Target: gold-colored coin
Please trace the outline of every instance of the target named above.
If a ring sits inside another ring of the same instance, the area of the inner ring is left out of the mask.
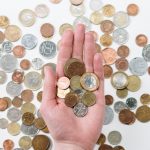
[[[103,14],[98,11],[96,11],[92,13],[90,17],[90,20],[93,24],[97,25],[101,23],[104,19]]]
[[[150,95],[147,93],[143,93],[145,94],[142,94],[140,98],[140,102],[144,105],[149,105],[150,103]]]
[[[66,95],[70,92],[70,88],[69,88],[65,90],[64,90],[57,88],[57,97],[61,98],[65,98]]]
[[[46,127],[45,120],[44,122],[43,118],[36,118],[34,121],[34,126],[39,129],[41,130],[45,128]]]
[[[106,136],[102,133],[101,133],[99,138],[97,142],[97,144],[99,144],[100,145],[105,143],[106,141]]]
[[[112,36],[108,34],[103,34],[100,38],[100,43],[105,47],[110,47],[108,46],[112,45],[112,40],[113,42],[112,37]]]
[[[23,124],[26,125],[31,126],[34,122],[35,118],[33,113],[27,112],[23,114],[22,119]]]
[[[19,124],[15,122],[12,122],[8,124],[7,129],[8,133],[12,135],[13,136],[15,136],[19,134],[20,132],[20,125]]]
[[[104,16],[108,17],[112,17],[115,13],[116,11],[114,6],[110,4],[105,5],[102,9],[102,13],[103,11]]]
[[[5,28],[9,25],[10,21],[9,23],[9,18],[6,16],[0,16],[0,26],[1,28]]]
[[[128,77],[128,84],[127,89],[132,92],[135,92],[139,90],[141,86],[141,80],[138,76],[134,75],[132,75]]]
[[[80,82],[80,80],[81,76],[76,75],[78,76],[73,76],[70,80],[70,86],[72,90],[81,89],[82,88]]]
[[[42,101],[42,97],[43,91],[41,91],[37,93],[37,99],[40,103]]]
[[[22,137],[21,137],[19,141],[19,145],[22,149],[26,150],[30,149],[32,145],[32,141],[30,137],[28,136],[24,136]]]
[[[34,115],[35,111],[35,105],[29,102],[25,103],[24,103],[21,108],[22,115],[23,114],[27,112],[33,113]]]
[[[124,89],[117,89],[116,94],[119,98],[126,98],[128,94],[128,90],[126,88]]]
[[[43,129],[41,130],[45,133],[49,133],[49,130],[47,126]]]
[[[73,26],[72,25],[68,23],[66,23],[62,24],[59,28],[59,34],[62,36],[65,31],[69,29],[69,30],[73,30]]]

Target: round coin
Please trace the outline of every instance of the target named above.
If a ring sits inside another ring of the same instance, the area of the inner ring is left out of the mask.
[[[8,125],[8,120],[5,118],[0,118],[0,129],[6,129]]]
[[[105,34],[101,36],[100,39],[100,43],[105,47],[110,47],[108,46],[112,45],[112,36],[108,34]]]
[[[143,50],[142,55],[146,61],[150,62],[150,44],[149,44],[147,45],[143,48]]]
[[[63,0],[48,0],[54,4],[57,4],[61,2]]]
[[[113,150],[113,147],[109,145],[105,144],[102,144],[99,148],[99,150]]]
[[[41,130],[45,128],[46,127],[45,120],[44,122],[43,118],[36,118],[34,121],[34,123],[35,127]]]
[[[36,109],[34,104],[30,103],[31,102],[27,102],[23,104],[21,108],[22,115],[23,114],[27,112],[34,114],[35,113],[35,109]]]
[[[11,150],[15,147],[13,146],[15,145],[13,141],[9,139],[7,139],[3,142],[3,146],[4,150]]]
[[[4,41],[2,44],[2,48],[3,52],[10,53],[12,52],[12,48],[13,46],[12,42],[8,41]]]
[[[6,28],[10,23],[9,18],[6,16],[0,16],[0,27],[2,28]]]
[[[75,5],[79,5],[83,3],[84,0],[70,0],[71,4]]]
[[[125,89],[118,89],[116,90],[116,94],[119,98],[123,98],[122,99],[127,97],[128,95],[128,91],[125,87]]]
[[[33,96],[33,91],[29,89],[25,89],[27,90],[23,90],[21,93],[21,97],[23,101],[24,100],[26,102],[31,102],[33,100],[34,94]]]
[[[27,150],[30,149],[32,145],[32,141],[30,137],[28,136],[22,136],[19,140],[19,146],[23,149]]]
[[[43,4],[40,4],[35,7],[35,12],[36,16],[40,18],[44,18],[48,16],[49,14],[49,9],[47,5]]]
[[[23,114],[22,117],[22,123],[25,125],[31,126],[34,122],[35,118],[33,113],[27,112]]]
[[[108,139],[109,143],[113,145],[117,145],[121,142],[122,138],[121,133],[118,131],[111,131],[108,135]]]
[[[70,84],[70,80],[66,77],[62,77],[58,79],[57,84],[58,88],[59,88],[63,90],[68,88]]]
[[[135,40],[137,45],[141,47],[143,47],[147,45],[148,41],[148,40],[147,36],[143,34],[140,34],[136,36],[136,40]]]
[[[122,58],[128,57],[129,53],[129,49],[126,45],[123,45],[119,46],[119,48],[117,50],[118,57],[119,56]]]
[[[100,0],[90,0],[89,7],[90,5],[91,10],[96,11],[100,10],[103,5],[103,2]]]
[[[69,29],[69,30],[73,30],[73,26],[72,25],[68,23],[66,23],[62,24],[59,28],[59,34],[62,36],[65,31]]]
[[[37,93],[37,99],[40,103],[42,101],[42,97],[43,91],[41,91]]]
[[[103,14],[102,13],[98,11],[94,11],[90,16],[90,20],[93,24],[97,25],[101,24],[101,23],[104,19]]]
[[[4,71],[0,70],[0,84],[4,84],[5,83],[7,79],[7,75]]]
[[[7,130],[10,135],[15,136],[19,134],[20,134],[20,125],[19,124],[15,122],[12,122],[8,124],[7,129]]]
[[[78,102],[78,98],[77,94],[73,92],[68,92],[70,93],[66,94],[65,98],[65,102],[66,106],[70,107],[74,107],[77,103]]]
[[[129,16],[136,16],[139,12],[139,8],[137,4],[129,4],[127,7],[127,12]]]
[[[101,22],[100,27],[102,32],[109,34],[113,32],[114,28],[114,23],[110,20],[105,20]]]
[[[12,51],[14,56],[18,58],[23,58],[25,55],[25,49],[22,45],[18,45],[14,47]]]
[[[0,111],[5,111],[8,107],[8,103],[5,99],[1,98],[0,99]]]
[[[23,101],[20,97],[16,96],[15,96],[12,101],[12,105],[18,108],[22,106],[23,102]]]
[[[114,110],[116,113],[120,113],[121,110],[127,109],[127,105],[123,102],[122,101],[118,101],[116,102],[115,102],[114,106]]]
[[[105,95],[105,104],[108,105],[112,105],[114,100],[113,96],[111,95]]]
[[[128,69],[129,65],[128,60],[124,58],[120,58],[116,60],[115,64],[116,68],[120,71],[126,71]]]
[[[106,137],[102,132],[99,137],[99,139],[98,139],[96,144],[102,145],[103,144],[106,142]]]
[[[23,82],[24,78],[24,71],[20,70],[22,69],[17,69],[13,72],[12,77],[12,81],[14,81],[14,82],[19,84]]]
[[[113,72],[113,70],[111,66],[109,65],[105,65],[103,66],[104,74],[105,79],[106,78],[110,78],[112,76]]]
[[[39,70],[43,67],[43,63],[44,63],[42,59],[40,58],[33,58],[31,62],[32,62],[32,66],[35,70]]]
[[[126,100],[126,104],[127,106],[130,110],[134,110],[137,106],[137,100],[135,98],[131,97],[130,97]]]
[[[80,80],[81,76],[75,75],[77,76],[73,76],[70,80],[70,86],[72,90],[81,89],[82,87],[81,88]]]
[[[64,90],[57,88],[57,97],[64,99],[66,95],[70,92],[70,88]]]
[[[28,70],[30,68],[31,64],[29,60],[27,59],[23,59],[22,61],[21,59],[20,66],[23,70]]]
[[[145,94],[142,94],[140,98],[140,102],[144,105],[149,105],[150,103],[150,95],[147,93],[143,93]]]
[[[102,7],[102,11],[104,15],[104,16],[109,17],[115,16],[114,15],[116,11],[114,6],[110,4],[107,4]]]
[[[123,148],[123,147],[119,145],[120,146],[116,146],[112,149],[115,150],[125,150],[125,148]]]

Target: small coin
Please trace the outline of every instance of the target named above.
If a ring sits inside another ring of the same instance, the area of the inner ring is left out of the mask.
[[[120,132],[118,131],[111,131],[108,135],[108,139],[109,143],[113,145],[117,145],[121,142],[122,138],[122,136]]]
[[[96,144],[102,145],[103,144],[106,142],[106,137],[102,132],[99,137],[99,139],[98,139]]]
[[[23,101],[27,102],[31,102],[33,99],[34,95],[32,90],[28,89],[24,90],[21,92],[21,97]]]
[[[10,108],[12,103],[12,102],[11,98],[7,97],[3,97],[2,99],[6,100],[8,104],[8,108]]]
[[[18,45],[14,47],[12,51],[14,56],[18,58],[23,58],[25,55],[25,49],[22,45]]]
[[[48,0],[54,4],[57,4],[61,2],[63,0]]]
[[[57,97],[64,99],[66,95],[70,92],[70,88],[64,90],[57,88]]]
[[[125,148],[119,145],[117,146],[116,146],[112,149],[115,150],[125,150]]]
[[[68,92],[70,93],[66,94],[65,98],[65,102],[66,106],[71,107],[73,108],[77,103],[78,102],[78,98],[77,94],[73,92]]]
[[[102,13],[98,11],[94,11],[90,16],[90,20],[93,24],[97,25],[101,24],[104,19],[104,17]]]
[[[25,34],[22,38],[21,42],[22,44],[27,50],[31,50],[35,48],[38,42],[37,37],[32,34]]]
[[[8,125],[8,120],[5,118],[0,118],[0,129],[6,129]]]
[[[36,118],[34,121],[34,123],[35,127],[39,129],[40,130],[44,129],[46,127],[45,120],[44,122],[43,118]]]
[[[19,140],[19,146],[23,149],[27,150],[30,149],[32,145],[32,141],[30,137],[28,136],[22,136]]]
[[[15,96],[12,101],[12,105],[18,108],[22,106],[23,102],[23,101],[20,97],[16,96]]]
[[[106,105],[112,105],[114,100],[113,96],[111,95],[105,95],[105,101]]]
[[[84,117],[88,112],[88,107],[87,107],[82,103],[78,103],[74,106],[73,110],[74,114],[78,117]]]
[[[3,52],[10,53],[12,52],[12,48],[13,46],[12,42],[8,41],[4,41],[2,44],[2,48]]]
[[[0,16],[0,27],[2,28],[6,28],[10,23],[9,18],[6,16]]]
[[[113,147],[107,144],[102,144],[99,148],[99,150],[113,150]]]
[[[125,89],[118,89],[116,90],[116,94],[119,98],[123,98],[122,99],[127,97],[128,95],[128,91],[125,87]]]
[[[40,4],[35,7],[35,12],[36,16],[40,18],[44,18],[48,16],[49,14],[49,9],[47,5],[43,4]]]
[[[147,45],[148,41],[148,40],[147,36],[143,34],[140,34],[136,36],[136,40],[135,40],[137,45],[141,47],[143,47]]]
[[[27,112],[33,113],[34,114],[36,109],[34,104],[30,103],[31,102],[27,102],[23,104],[21,108],[22,115],[23,114]]]
[[[128,69],[129,65],[128,60],[124,58],[120,58],[116,60],[115,64],[116,68],[120,71],[126,71]]]
[[[73,76],[70,80],[70,86],[72,90],[81,89],[82,87],[81,88],[80,80],[81,76],[75,75],[77,76]]]
[[[31,64],[29,60],[27,59],[23,59],[22,61],[21,59],[20,66],[23,70],[28,70],[30,68]]]
[[[127,107],[131,110],[134,110],[137,106],[137,100],[133,97],[129,97],[126,101],[126,103]]]
[[[7,130],[10,135],[15,136],[19,134],[20,134],[20,125],[19,124],[15,122],[12,122],[8,124],[7,129]]]
[[[70,0],[71,4],[75,5],[79,5],[83,3],[84,0]]]
[[[50,133],[48,127],[47,126],[43,129],[41,130],[45,133]]]
[[[110,47],[108,46],[112,45],[112,36],[108,34],[103,34],[100,38],[100,43],[105,47]]]
[[[116,11],[114,6],[110,4],[107,4],[102,7],[102,11],[104,15],[104,16],[109,17],[115,16],[114,15]]]
[[[129,16],[136,16],[139,12],[139,8],[137,4],[129,4],[127,7],[127,12]]]
[[[113,32],[114,28],[114,23],[110,20],[105,20],[101,22],[100,27],[102,32],[109,34]]]
[[[2,84],[6,83],[7,77],[7,75],[4,71],[0,70],[0,84]]]
[[[24,125],[31,126],[34,122],[35,118],[33,113],[27,112],[25,112],[22,116],[22,122]]]
[[[28,27],[32,26],[35,22],[36,20],[36,16],[34,12],[32,10],[28,9],[26,9],[22,10],[19,14],[19,20],[22,24],[23,26]]]
[[[69,29],[69,30],[73,30],[73,26],[72,25],[68,23],[66,23],[62,24],[59,28],[59,34],[62,36],[65,31]]]
[[[12,77],[12,81],[19,84],[23,82],[24,78],[24,71],[20,70],[22,69],[17,69],[13,72]]]
[[[89,7],[90,5],[91,10],[96,11],[100,10],[102,8],[103,4],[104,3],[100,0],[90,0]]]
[[[119,47],[117,51],[118,56],[120,56],[122,58],[128,57],[129,53],[129,49],[126,45],[123,45],[119,46]]]
[[[150,44],[146,45],[143,49],[142,56],[143,56],[145,60],[149,62],[150,60],[150,55],[149,57],[150,49]]]
[[[127,105],[123,102],[122,101],[118,101],[116,102],[115,102],[114,106],[114,110],[116,113],[120,113],[121,110],[127,109]]]
[[[42,102],[42,97],[43,91],[41,91],[37,93],[37,100],[40,102]]]
[[[68,88],[70,84],[70,80],[66,77],[62,77],[58,79],[57,84],[58,88],[63,90]]]
[[[0,44],[4,42],[5,38],[5,34],[1,31],[0,32]]]
[[[112,76],[113,72],[113,70],[111,66],[109,65],[105,65],[103,66],[104,74],[105,79],[106,78],[110,78]]]
[[[9,139],[7,139],[3,142],[3,146],[4,150],[11,150],[15,147],[13,146],[15,145],[13,141]]]
[[[142,94],[140,98],[140,102],[144,105],[149,105],[150,103],[150,95],[147,93],[143,93],[145,94]]]

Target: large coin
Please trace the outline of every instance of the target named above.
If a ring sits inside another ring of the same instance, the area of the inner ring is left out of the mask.
[[[0,84],[4,84],[6,82],[7,78],[7,74],[3,71],[0,70]]]
[[[15,122],[12,122],[8,124],[7,130],[10,135],[16,136],[16,135],[20,134],[20,125],[19,124]]]
[[[117,145],[121,142],[122,138],[122,137],[119,131],[111,131],[108,135],[108,139],[109,143],[113,145]]]
[[[6,41],[2,43],[2,48],[3,52],[10,53],[12,52],[12,48],[13,46],[12,42],[8,41]]]
[[[32,141],[30,137],[28,136],[22,136],[19,141],[19,145],[22,149],[26,150],[30,149],[32,145]]]
[[[121,110],[126,109],[128,108],[126,104],[125,103],[121,101],[116,101],[118,102],[115,102],[114,106],[114,110],[116,113],[120,113]]]
[[[146,45],[143,49],[143,50],[142,54],[145,60],[149,62],[150,60],[150,44]]]

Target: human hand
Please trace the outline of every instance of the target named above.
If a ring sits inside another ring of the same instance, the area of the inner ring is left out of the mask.
[[[61,42],[58,58],[56,70],[56,75],[53,71],[52,68],[48,66],[44,68],[45,77],[44,82],[43,97],[41,106],[40,110],[44,119],[53,138],[55,142],[55,149],[68,150],[92,150],[100,134],[102,127],[103,123],[104,111],[105,107],[104,94],[104,79],[103,72],[102,57],[100,53],[96,53],[95,43],[93,35],[89,32],[85,33],[85,27],[82,25],[78,25],[74,32],[68,29],[63,35]],[[81,118],[77,117],[73,112],[72,108],[66,106],[62,99],[56,97],[56,89],[57,79],[64,76],[63,69],[66,61],[71,58],[76,58],[84,62],[86,68],[86,72],[93,72],[99,77],[100,81],[100,87],[94,92],[96,96],[97,100],[95,105],[88,108],[88,113],[85,117]]]

